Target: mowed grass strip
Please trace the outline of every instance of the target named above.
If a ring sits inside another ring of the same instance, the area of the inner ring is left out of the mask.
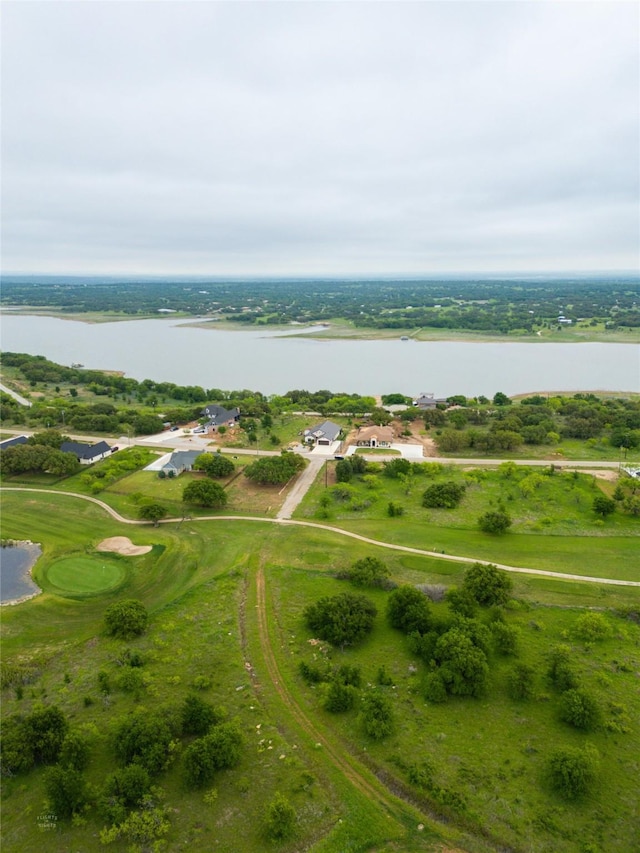
[[[74,596],[92,595],[117,588],[124,580],[126,576],[126,570],[123,564],[113,559],[93,557],[88,555],[79,555],[65,558],[53,563],[44,574],[45,585],[53,587],[51,591]]]

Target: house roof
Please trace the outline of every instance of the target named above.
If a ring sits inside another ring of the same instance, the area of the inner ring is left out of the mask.
[[[386,426],[374,426],[362,427],[357,431],[356,437],[356,441],[369,441],[375,438],[378,442],[382,441],[387,442],[393,442],[395,435],[393,428]]]
[[[60,448],[61,452],[73,453],[79,459],[91,460],[110,451],[110,447],[105,441],[101,441],[92,446],[77,442],[70,441],[63,442]]]
[[[28,437],[25,435],[21,435],[10,438],[4,440],[0,442],[0,449],[5,449],[14,446],[27,443]]]
[[[196,458],[202,454],[202,451],[198,450],[189,450],[185,451],[173,451],[169,460],[162,468],[174,468],[177,470],[183,468],[191,468]]]
[[[341,431],[341,427],[333,422],[327,420],[319,424],[303,431],[305,436],[311,435],[318,439],[322,438],[331,441],[336,440]]]
[[[416,406],[423,408],[430,407],[434,407],[438,403],[445,403],[447,399],[443,398],[435,398],[435,395],[432,393],[426,393],[422,392],[416,399],[413,403]]]
[[[216,404],[212,404],[207,406],[202,410],[202,414],[208,417],[211,424],[214,425],[225,423],[231,420],[237,420],[240,414],[239,409],[236,407],[230,410]]]

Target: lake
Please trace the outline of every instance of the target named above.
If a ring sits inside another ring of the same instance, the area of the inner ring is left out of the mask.
[[[40,588],[32,581],[29,571],[35,563],[41,554],[41,549],[37,544],[26,542],[21,542],[10,546],[3,545],[0,549],[0,602],[4,603],[32,596],[40,592]]]
[[[640,391],[640,345],[607,343],[425,342],[394,340],[320,340],[261,329],[234,331],[186,326],[187,321],[167,318],[92,324],[49,317],[1,314],[2,350],[42,355],[61,364],[81,363],[88,368],[122,371],[129,377],[228,390],[249,388],[270,395],[297,389],[341,391],[369,395],[397,392],[411,396],[430,391],[440,397],[455,394],[492,396],[497,391],[512,394],[539,391]]]

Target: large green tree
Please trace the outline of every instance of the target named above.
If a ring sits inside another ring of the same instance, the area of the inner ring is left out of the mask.
[[[513,585],[508,573],[492,564],[474,563],[465,573],[462,588],[471,594],[477,603],[483,606],[501,605],[506,603],[510,597]]]
[[[184,503],[215,509],[221,509],[225,507],[228,501],[228,497],[223,487],[218,483],[208,480],[201,479],[192,481],[185,486],[182,497]]]
[[[323,598],[307,607],[304,612],[304,618],[309,628],[318,636],[336,646],[343,648],[348,645],[352,645],[363,639],[372,629],[377,611],[375,605],[369,599],[362,595],[349,593],[343,593],[336,596]]]

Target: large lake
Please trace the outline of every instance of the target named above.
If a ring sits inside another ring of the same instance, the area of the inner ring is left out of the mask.
[[[266,394],[279,394],[295,388],[368,394],[433,392],[440,397],[455,394],[492,396],[498,390],[511,394],[537,391],[640,391],[640,346],[631,344],[423,342],[392,340],[363,341],[317,340],[307,337],[287,337],[287,333],[262,330],[233,331],[185,326],[185,320],[160,319],[91,324],[49,317],[14,315],[4,312],[0,321],[2,350],[42,355],[61,364],[81,363],[88,368],[123,371],[129,377],[213,388],[259,390]]]

